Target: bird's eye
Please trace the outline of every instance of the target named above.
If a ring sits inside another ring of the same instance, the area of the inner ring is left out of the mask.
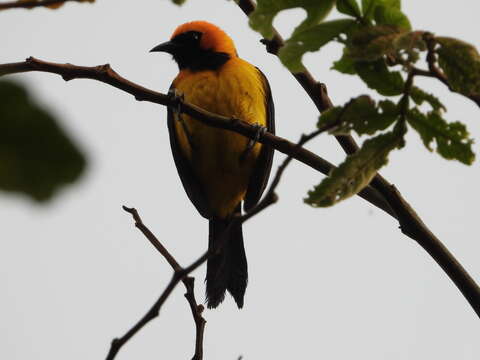
[[[192,38],[195,40],[199,40],[201,36],[202,35],[198,32],[193,32],[192,34]]]

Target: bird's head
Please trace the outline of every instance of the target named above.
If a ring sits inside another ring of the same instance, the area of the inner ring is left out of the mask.
[[[194,21],[183,24],[176,28],[170,40],[159,45],[150,50],[150,52],[166,52],[171,54],[178,65],[180,69],[189,69],[193,71],[206,70],[214,70],[220,67],[231,58],[237,56],[236,50],[233,41],[225,32],[215,25],[204,21]]]

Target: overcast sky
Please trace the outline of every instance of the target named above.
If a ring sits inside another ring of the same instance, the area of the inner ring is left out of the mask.
[[[185,196],[171,157],[166,128],[166,109],[154,104],[137,102],[130,96],[107,85],[86,79],[67,82],[52,74],[32,73],[8,77],[28,85],[35,99],[56,114],[90,159],[88,171],[79,184],[65,189],[52,203],[40,206],[19,195],[0,193],[0,358],[10,360],[101,359],[106,356],[111,338],[121,335],[145,313],[165,287],[171,276],[170,267],[134,227],[131,218],[120,209],[122,204],[138,208],[144,220],[183,266],[189,264],[206,249],[208,225]],[[356,196],[332,208],[314,209],[303,204],[302,197],[323,177],[300,163],[291,164],[279,188],[280,202],[244,225],[250,279],[243,310],[239,311],[230,297],[216,310],[206,311],[205,355],[208,360],[261,359],[476,360],[480,358],[480,320],[451,281],[418,245],[401,234],[396,221]],[[168,55],[147,53],[154,46],[166,40],[177,25],[190,20],[203,19],[216,23],[234,37],[240,56],[260,67],[270,80],[276,106],[278,134],[294,141],[314,127],[318,113],[301,88],[273,55],[268,55],[233,0],[190,0],[181,8],[165,0],[122,1],[99,0],[94,4],[68,4],[59,10],[12,10],[0,13],[0,63],[20,61],[30,55],[52,61],[89,65],[109,63],[124,77],[153,89],[166,92],[178,69]],[[480,282],[480,240],[478,235],[479,161],[470,167],[443,159],[425,149],[418,136],[410,131],[404,151],[394,153],[382,174],[396,185],[434,233],[443,241],[476,280]],[[193,353],[194,327],[182,286],[178,286],[156,319],[123,348],[117,359],[189,359]],[[478,20],[480,4],[477,0],[439,1],[402,1],[414,28],[463,39],[480,47]],[[305,62],[317,79],[327,84],[333,103],[340,104],[361,93],[376,95],[355,78],[328,70],[332,61],[339,57],[340,47],[328,46],[319,53],[306,55]],[[465,121],[474,137],[480,139],[480,111],[472,102],[447,90],[433,80],[419,79],[419,84],[441,96],[448,108],[447,119]],[[325,134],[308,146],[329,161],[339,162],[344,156],[335,140]],[[274,24],[287,36],[305,14],[299,9],[281,13]],[[197,298],[204,301],[204,266],[195,272]],[[275,165],[284,157],[277,153]]]

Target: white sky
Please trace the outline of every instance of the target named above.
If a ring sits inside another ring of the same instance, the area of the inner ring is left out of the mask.
[[[106,356],[111,339],[122,334],[147,311],[163,290],[172,274],[169,266],[134,227],[130,216],[121,210],[121,205],[137,206],[144,220],[184,266],[198,257],[207,245],[207,221],[199,216],[184,194],[171,158],[165,122],[166,110],[158,105],[136,102],[132,97],[106,85],[86,79],[67,82],[52,74],[32,73],[9,77],[28,84],[36,99],[58,115],[90,157],[89,171],[79,184],[65,190],[51,205],[37,205],[18,195],[2,194],[0,206],[0,359],[101,359]],[[297,162],[289,168],[279,189],[280,202],[244,226],[250,277],[244,310],[238,311],[230,297],[218,310],[204,312],[207,322],[205,340],[206,359],[236,359],[242,354],[245,359],[402,359],[471,360],[480,358],[480,321],[451,281],[419,246],[401,234],[396,221],[357,197],[329,209],[314,209],[302,204],[302,197],[323,177]],[[314,127],[318,113],[289,73],[258,42],[259,36],[248,28],[247,20],[232,0],[190,1],[180,9],[165,0],[131,1],[98,0],[96,4],[68,4],[60,10],[13,10],[0,13],[0,63],[19,61],[31,55],[47,60],[87,65],[110,63],[121,75],[150,88],[165,92],[178,69],[168,55],[147,53],[152,47],[166,40],[177,24],[202,18],[220,25],[235,39],[240,55],[261,68],[270,80],[276,105],[278,134],[293,140]],[[394,154],[382,174],[395,183],[429,226],[479,283],[480,279],[480,244],[478,235],[479,161],[470,167],[445,160],[425,150],[418,136],[410,131],[406,150]],[[178,286],[159,316],[122,349],[117,359],[189,359],[193,353],[194,327],[182,286]],[[439,35],[458,37],[479,46],[478,34],[479,1],[473,0],[444,1],[426,0],[404,0],[404,8],[415,29],[427,29]],[[373,94],[359,80],[328,70],[332,60],[339,57],[339,47],[329,45],[320,53],[306,56],[306,63],[316,77],[327,84],[333,101],[340,104],[361,93]],[[448,108],[447,119],[465,121],[474,137],[480,137],[480,110],[470,101],[448,91],[431,79],[417,82],[442,97]],[[309,147],[331,161],[339,162],[344,155],[334,140],[326,135],[311,143]],[[281,13],[275,24],[287,35],[304,15],[302,10]],[[203,301],[205,267],[195,271],[197,298]],[[276,155],[277,165],[284,156]]]

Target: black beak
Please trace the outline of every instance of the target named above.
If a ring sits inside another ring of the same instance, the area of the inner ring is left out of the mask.
[[[179,45],[173,42],[169,41],[156,46],[149,51],[152,52],[164,52],[172,54],[174,54],[180,47]]]

